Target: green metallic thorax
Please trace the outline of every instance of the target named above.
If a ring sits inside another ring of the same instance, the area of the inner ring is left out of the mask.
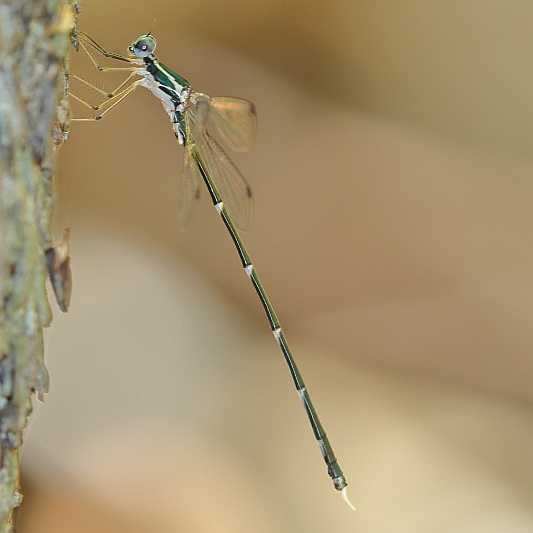
[[[175,83],[182,87],[190,87],[190,82],[164,64],[160,63],[159,65],[173,78],[174,83]],[[167,76],[160,72],[161,78],[160,83],[166,85],[168,84],[162,79],[165,78],[169,81]]]

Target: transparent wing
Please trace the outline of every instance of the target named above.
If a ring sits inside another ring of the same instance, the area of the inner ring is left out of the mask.
[[[207,117],[207,130],[209,134],[218,139],[223,145],[232,150],[239,152],[248,151],[254,146],[257,126],[257,116],[255,106],[252,102],[243,99],[232,97],[212,97],[209,101],[209,109]]]
[[[189,222],[193,204],[200,198],[201,186],[196,168],[196,164],[192,158],[189,151],[185,150],[184,166],[182,171],[179,176],[178,181],[177,216],[178,226],[181,230],[186,229],[188,222]]]
[[[187,127],[187,144],[194,146],[210,177],[215,184],[219,191],[225,206],[237,226],[241,229],[249,229],[253,216],[253,197],[251,188],[242,174],[221,145],[212,134],[219,132],[219,136],[223,139],[222,134],[212,126],[213,122],[211,117],[214,109],[212,103],[214,99],[200,93],[193,93],[185,116]],[[189,155],[189,166],[196,166],[193,158]],[[232,130],[228,126],[227,133]],[[236,132],[239,127],[235,127]]]
[[[205,166],[207,172],[219,190],[224,204],[238,228],[245,230],[250,227],[253,217],[253,198],[252,189],[240,171],[217,141],[209,133],[205,132],[200,138],[195,141],[198,153]]]
[[[206,130],[207,124],[207,119],[210,107],[210,102],[211,98],[205,94],[193,92],[190,97],[189,104],[185,112],[185,118],[187,133],[187,145],[202,137]]]

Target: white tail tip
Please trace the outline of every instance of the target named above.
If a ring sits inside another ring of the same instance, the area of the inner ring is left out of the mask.
[[[356,509],[352,503],[350,501],[348,497],[347,491],[347,487],[344,487],[341,492],[342,497],[348,506],[354,511],[356,511]]]

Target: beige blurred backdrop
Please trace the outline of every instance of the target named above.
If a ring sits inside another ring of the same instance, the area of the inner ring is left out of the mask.
[[[71,225],[74,290],[70,313],[56,316],[47,336],[47,360],[51,375],[51,392],[32,420],[25,445],[26,499],[21,516],[21,532],[317,532],[344,531],[382,533],[455,532],[533,532],[533,261],[531,200],[533,196],[533,77],[531,65],[533,7],[529,1],[316,1],[246,0],[178,2],[157,0],[146,2],[84,2],[80,26],[108,48],[121,51],[139,34],[151,31],[158,37],[160,57],[205,93],[246,97],[257,103],[260,126],[256,151],[236,158],[256,192],[255,222],[245,238],[273,300],[348,480],[358,512],[352,514],[333,490],[282,359],[224,228],[204,197],[186,233],[178,231],[175,213],[181,154],[160,103],[141,90],[99,123],[76,125],[60,154],[58,228]],[[122,77],[98,73],[81,54],[72,54],[73,71],[110,90]],[[98,98],[73,83],[73,90],[97,102]]]

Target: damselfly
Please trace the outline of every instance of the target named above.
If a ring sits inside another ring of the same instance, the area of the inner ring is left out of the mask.
[[[108,52],[88,35],[80,32],[77,36],[78,44],[87,54],[94,66],[100,71],[121,70],[131,73],[111,94],[76,76],[72,77],[106,96],[107,100],[95,107],[72,93],[73,98],[85,106],[100,113],[92,117],[75,119],[79,121],[98,121],[139,87],[147,88],[160,100],[169,116],[175,136],[185,151],[185,167],[181,181],[180,216],[185,217],[202,181],[206,187],[213,204],[227,229],[239,255],[244,270],[256,291],[275,339],[286,361],[297,391],[302,401],[334,486],[353,509],[346,492],[347,482],[339,465],[290,350],[288,343],[272,304],[259,278],[253,262],[244,245],[238,230],[248,224],[251,212],[252,192],[244,177],[230,158],[225,150],[246,151],[252,146],[256,128],[256,113],[254,104],[244,99],[229,97],[211,97],[193,90],[187,80],[159,61],[154,54],[157,40],[150,34],[141,35],[129,47],[127,56]],[[129,63],[129,67],[102,67],[94,57],[96,52],[107,58]]]

